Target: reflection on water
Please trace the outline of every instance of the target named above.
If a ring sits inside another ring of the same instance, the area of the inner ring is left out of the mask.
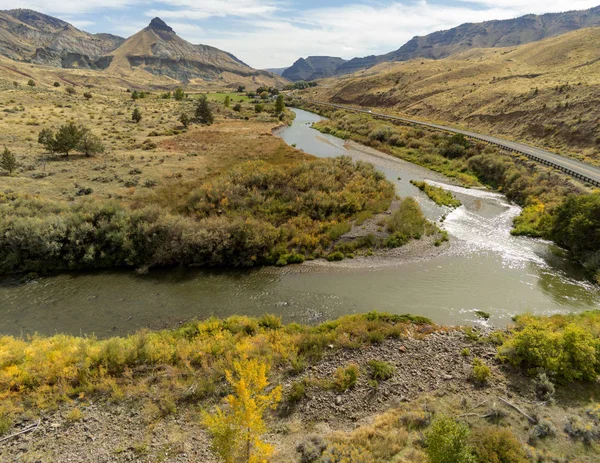
[[[425,169],[382,155],[373,156],[369,152],[348,150],[340,139],[319,133],[309,127],[319,116],[297,110],[297,120],[280,135],[289,143],[318,156],[329,157],[344,154],[374,163],[396,186],[398,194],[415,196],[430,219],[437,220],[446,214],[443,224],[451,236],[451,245],[448,251],[432,259],[401,263],[397,266],[375,269],[350,269],[297,266],[251,270],[200,270],[196,269],[154,270],[147,276],[138,276],[129,271],[117,271],[55,276],[20,285],[9,282],[0,283],[0,331],[12,334],[39,332],[49,334],[56,332],[95,334],[102,337],[130,332],[143,327],[159,328],[168,327],[189,319],[242,314],[257,316],[267,313],[281,314],[285,320],[312,323],[350,313],[379,310],[395,313],[413,313],[427,316],[442,324],[481,323],[474,315],[474,309],[491,313],[490,323],[501,326],[509,322],[512,315],[526,311],[545,313],[587,310],[600,307],[600,295],[598,289],[586,281],[581,268],[569,261],[549,243],[510,235],[512,219],[519,213],[519,208],[497,193],[442,184],[461,200],[464,205],[455,210],[438,207],[409,181],[424,180],[438,185],[444,181],[442,177]]]

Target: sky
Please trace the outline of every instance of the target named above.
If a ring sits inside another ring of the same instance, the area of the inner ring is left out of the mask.
[[[172,0],[152,1],[130,0],[0,0],[0,9],[27,8],[58,17],[90,33],[107,32],[127,37],[146,27],[152,18],[158,16],[173,28],[179,36],[193,43],[211,45],[232,53],[251,66],[258,69],[288,67],[301,56],[318,55],[339,56],[347,59],[375,54],[383,54],[397,49],[413,37],[453,27],[466,22],[477,22],[494,19],[506,19],[532,13],[537,14],[590,8],[600,4],[600,0],[433,0],[402,1],[382,0]]]

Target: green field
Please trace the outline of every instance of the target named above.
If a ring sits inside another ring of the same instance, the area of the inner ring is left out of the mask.
[[[229,96],[232,103],[248,102],[254,100],[248,97],[247,97],[245,93],[232,92],[228,93],[224,92],[218,92],[214,93],[208,93],[207,96],[209,100],[213,101],[217,101],[223,103],[226,97]],[[201,94],[195,94],[190,96],[195,99],[199,98]]]

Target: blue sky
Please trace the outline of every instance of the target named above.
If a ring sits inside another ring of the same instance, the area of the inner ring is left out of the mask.
[[[385,53],[396,49],[414,36],[450,28],[465,22],[477,22],[486,20],[511,18],[530,13],[556,12],[594,7],[600,0],[454,0],[450,1],[334,0],[329,1],[303,0],[173,0],[153,1],[131,0],[0,0],[0,9],[29,8],[61,18],[84,30],[91,32],[108,32],[127,37],[146,26],[152,17],[160,16],[182,37],[190,42],[211,45],[230,52],[253,67],[260,68],[290,66],[299,56],[318,55],[340,56],[346,58]]]

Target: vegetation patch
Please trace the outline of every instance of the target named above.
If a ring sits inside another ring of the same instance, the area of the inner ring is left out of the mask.
[[[330,229],[364,211],[380,212],[388,208],[393,196],[393,186],[369,164],[352,162],[349,158],[337,158],[277,167],[260,161],[243,164],[192,191],[180,206],[167,209],[155,205],[133,210],[115,201],[92,200],[74,205],[14,195],[0,197],[0,273],[131,266],[144,269],[154,266],[183,265],[224,265],[245,266],[296,263],[313,254],[319,255],[331,244]]]
[[[440,187],[436,187],[431,185],[426,182],[422,181],[417,181],[411,180],[410,184],[411,183],[422,191],[433,201],[438,205],[447,207],[456,208],[460,206],[461,202],[452,195],[452,193]]]

